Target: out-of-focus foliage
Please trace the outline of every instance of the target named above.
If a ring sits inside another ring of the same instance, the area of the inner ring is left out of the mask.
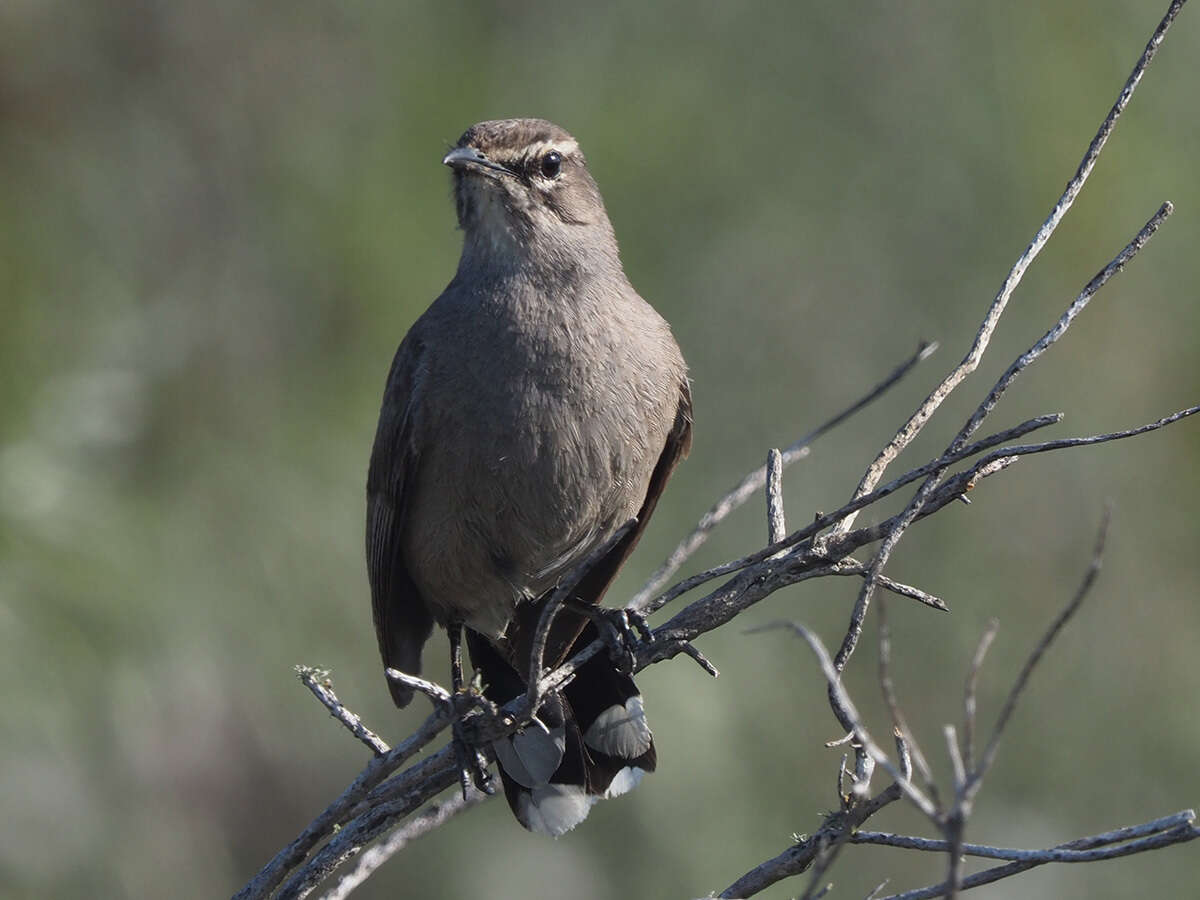
[[[871,454],[963,350],[1005,271],[1049,209],[1150,33],[1165,2],[781,4],[234,2],[13,0],[0,7],[0,500],[0,893],[10,897],[210,897],[230,894],[328,802],[365,762],[364,753],[293,680],[292,663],[331,666],[340,694],[391,741],[405,735],[427,710],[392,710],[377,660],[361,557],[362,482],[381,388],[395,343],[452,274],[459,244],[440,153],[472,121],[514,115],[551,117],[578,135],[602,186],[632,280],[673,323],[694,372],[696,443],[613,599],[621,600],[728,483],[855,396],[927,336],[945,349],[890,398],[827,439],[785,479],[792,523],[844,501]],[[1036,677],[968,831],[969,839],[1037,847],[1200,803],[1199,603],[1200,428],[1189,422],[1133,442],[1024,462],[909,534],[888,571],[948,599],[950,616],[894,602],[897,690],[931,757],[940,758],[937,725],[958,717],[961,674],[987,617],[1003,623],[982,683],[987,722],[1018,663],[1082,573],[1104,498],[1116,501],[1110,552],[1096,593]],[[685,660],[643,674],[662,767],[629,797],[599,806],[581,830],[554,842],[523,833],[498,801],[456,822],[387,866],[362,897],[689,897],[715,890],[815,825],[834,801],[835,733],[814,662],[783,635],[743,636],[735,626],[700,642],[724,674],[714,683]],[[1195,93],[1200,17],[1186,9],[1078,204],[1018,292],[986,364],[901,464],[938,449],[1003,365],[1040,333],[1165,198],[1179,210],[1149,248],[1101,294],[1065,340],[1010,392],[996,425],[1050,410],[1068,413],[1059,434],[1101,432],[1157,418],[1200,397],[1200,190]],[[1191,846],[1131,861],[1034,873],[992,897],[1177,896],[1198,870]],[[836,641],[857,585],[842,579],[783,591],[742,621],[798,617]],[[859,848],[835,875],[839,896],[861,896],[887,875],[897,887],[937,877],[942,860]],[[757,547],[766,532],[760,503],[730,522],[696,566]],[[862,705],[877,716],[873,641],[865,641],[847,679]],[[881,825],[921,828],[899,804]],[[440,638],[427,656],[434,677],[445,677]]]

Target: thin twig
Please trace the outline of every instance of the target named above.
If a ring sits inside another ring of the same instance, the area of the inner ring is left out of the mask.
[[[1183,409],[1150,423],[1124,430],[1085,437],[1068,438],[1028,445],[1012,445],[980,459],[989,461],[1004,456],[1023,457],[1040,453],[1094,445],[1134,437],[1163,428],[1200,412],[1200,405]]]
[[[837,695],[839,700],[850,713],[851,728],[857,742],[871,757],[875,763],[885,768],[895,781],[903,794],[931,819],[936,817],[936,809],[931,800],[920,792],[909,780],[905,779],[899,769],[871,738],[856,709],[841,683],[840,675],[834,668],[830,656],[818,637],[798,622],[776,621],[748,630],[748,634],[780,629],[789,629],[806,642],[816,657],[829,686]]]
[[[1078,610],[1094,583],[1100,570],[1111,517],[1111,507],[1106,505],[1102,518],[1091,561],[1082,581],[1073,598],[1056,618],[1027,659],[1000,711],[994,729],[977,767],[973,770],[964,786],[964,793],[968,798],[974,793],[994,762],[1001,737],[1036,666],[1062,629]]]
[[[416,765],[403,775],[383,785],[390,790],[368,796],[365,810],[338,831],[280,887],[275,900],[300,900],[307,895],[330,874],[396,823],[426,802],[425,792],[430,789],[436,794],[458,783],[458,763],[456,755],[449,746]],[[407,791],[400,792],[395,786],[398,782],[412,785]]]
[[[354,869],[341,878],[336,886],[322,896],[322,900],[344,900],[390,858],[406,847],[414,840],[438,828],[455,815],[487,799],[489,795],[473,789],[465,800],[459,792],[449,795],[447,799],[437,802],[398,829],[378,844],[364,851]]]
[[[448,704],[452,697],[451,692],[434,682],[389,667],[385,669],[385,675],[390,680],[395,681],[427,696],[434,705]]]
[[[343,724],[357,739],[363,743],[379,758],[391,751],[389,745],[364,725],[359,717],[342,704],[333,689],[329,671],[309,666],[297,665],[295,670],[300,680],[330,712],[331,716]]]
[[[768,454],[766,490],[768,527],[768,544],[773,544],[785,538],[787,534],[782,489],[783,457],[778,449],[772,448]]]
[[[963,754],[967,770],[973,769],[975,762],[974,738],[976,725],[978,677],[987,653],[998,631],[999,619],[991,618],[978,644],[969,669],[964,692]]]
[[[855,496],[868,493],[878,482],[887,466],[916,436],[932,414],[961,381],[977,367],[1012,294],[1020,282],[1026,270],[1045,245],[1074,202],[1091,172],[1118,119],[1130,101],[1137,86],[1186,0],[1174,0],[1159,24],[1127,80],[1114,104],[1091,142],[1076,171],[1053,208],[1025,250],[1012,267],[992,303],[969,351],[962,361],[927,398],[871,464],[855,492]],[[844,531],[852,527],[852,518],[838,527]]]
[[[1060,338],[1096,292],[1140,251],[1172,210],[1170,203],[1164,203],[1138,233],[1084,288],[1053,327],[1010,365],[946,450],[949,454],[964,445],[994,407],[999,398],[1016,377]],[[860,589],[845,636],[834,659],[835,666],[839,672],[843,670],[858,642],[875,587],[875,581],[909,526],[920,516],[922,508],[937,487],[944,471],[944,467],[929,474],[893,527],[876,550],[869,572]],[[989,331],[979,348],[980,355],[995,324],[990,311],[980,332]],[[835,707],[833,712],[845,728],[844,712]],[[958,382],[947,381],[946,396]],[[1084,179],[1092,164],[1079,168]],[[940,403],[944,395],[930,407],[929,415]],[[846,519],[834,531],[843,531]],[[1113,121],[1120,111],[1114,106]],[[1092,150],[1100,152],[1094,140]],[[971,360],[974,349],[963,364]],[[1144,54],[1141,65],[1149,58]],[[978,364],[976,358],[969,369]],[[920,430],[923,420],[913,433]]]
[[[1034,860],[1045,862],[1082,862],[1086,854],[1097,848],[1109,846],[1191,825],[1195,819],[1195,812],[1189,809],[1149,822],[1079,839],[1053,848],[1037,850],[1029,850],[964,843],[960,852],[973,857],[1013,861]],[[944,840],[880,832],[860,830],[849,838],[849,842],[855,844],[869,844],[936,853],[946,853],[950,844]]]
[[[900,789],[895,785],[891,785],[879,794],[856,805],[851,809],[829,815],[818,831],[810,836],[796,838],[796,842],[774,858],[754,867],[719,894],[719,898],[744,898],[753,896],[781,880],[801,874],[811,868],[824,847],[834,842],[841,842],[841,835],[851,834],[864,822],[900,797]]]
[[[370,791],[398,770],[401,766],[451,724],[449,707],[436,708],[415,732],[383,756],[374,758],[338,798],[309,824],[300,835],[284,848],[234,896],[234,900],[252,900],[269,897],[292,869],[305,862],[311,852],[335,829],[350,818],[353,812]]]
[[[735,560],[711,568],[681,581],[651,601],[639,604],[637,597],[629,606],[649,614],[677,598],[712,580],[734,573],[766,560],[789,548],[797,546],[850,514],[877,502],[937,469],[949,466],[1034,431],[1060,422],[1064,416],[1059,413],[1039,416],[985,438],[954,453],[944,455],[899,477],[866,495],[849,502],[833,512],[820,514],[809,524],[776,543]]]
[[[915,587],[894,580],[885,576],[879,576],[879,586],[893,593],[912,599],[939,611],[948,612],[949,608],[944,601],[936,596]],[[847,576],[864,576],[867,572],[867,566],[863,563],[852,558],[846,558],[835,567],[832,574]]]
[[[910,759],[908,772],[914,766],[921,776],[928,796],[935,808],[940,808],[940,802],[932,772],[918,741],[909,728],[898,701],[890,672],[891,652],[891,634],[886,602],[881,602],[879,606],[879,631],[878,678],[880,689],[892,722],[894,736],[898,736],[908,751]],[[864,754],[859,753],[860,760]]]
[[[1128,856],[1194,840],[1200,837],[1200,830],[1191,823],[1195,816],[1189,812],[1189,821],[1166,830],[1156,830],[1146,837],[1113,846],[1105,846],[1094,850],[1078,851],[1073,842],[1043,851],[1033,851],[1039,855],[988,869],[963,878],[961,888],[968,889],[995,882],[1045,864],[1058,862],[1087,863]],[[891,895],[880,900],[928,900],[945,896],[950,886],[945,882],[923,888]],[[1112,833],[1079,839],[1083,842],[1101,841],[1108,844]]]
[[[767,474],[765,465],[749,473],[714,504],[701,518],[692,532],[685,536],[627,605],[631,608],[646,611],[651,598],[664,588],[675,573],[705,542],[710,534],[730,513],[739,508],[764,486]],[[807,456],[812,443],[879,397],[897,383],[919,363],[934,353],[938,347],[938,343],[922,341],[914,354],[894,369],[890,374],[854,403],[797,440],[782,452],[782,465],[785,467]]]

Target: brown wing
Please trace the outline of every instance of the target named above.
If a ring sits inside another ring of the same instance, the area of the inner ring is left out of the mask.
[[[675,467],[690,452],[692,440],[692,404],[689,386],[685,378],[680,385],[680,396],[675,421],[651,476],[646,496],[637,516],[637,523],[630,533],[584,576],[576,590],[576,597],[588,603],[599,604],[607,590],[639,540]],[[587,619],[563,609],[557,615],[548,638],[544,659],[547,666],[555,666],[564,661],[569,650],[587,623]],[[536,603],[523,604],[517,607],[516,630],[510,626],[509,636],[512,641],[515,659],[525,666],[530,655],[533,637],[545,603],[553,593],[552,589]]]
[[[377,638],[384,665],[412,674],[420,672],[421,651],[432,630],[433,620],[405,565],[401,549],[401,538],[406,484],[411,480],[417,460],[411,437],[411,413],[418,388],[418,373],[423,344],[411,331],[398,348],[388,378],[370,463],[367,484],[366,552]],[[412,700],[413,691],[388,679],[393,701],[401,708]]]

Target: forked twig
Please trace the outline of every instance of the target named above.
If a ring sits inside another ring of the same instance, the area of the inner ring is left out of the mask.
[[[647,612],[661,605],[649,606],[651,598],[665,587],[669,580],[690,557],[703,545],[712,531],[731,513],[740,507],[766,485],[767,471],[765,465],[749,473],[736,485],[723,495],[702,517],[692,532],[685,536],[628,604],[630,608]],[[781,465],[785,467],[807,456],[812,443],[881,396],[896,384],[920,362],[932,355],[938,348],[938,343],[922,341],[913,355],[899,365],[886,377],[848,407],[797,440],[781,453]]]
[[[1021,372],[1048,350],[1067,330],[1095,293],[1128,263],[1150,239],[1173,209],[1170,203],[1164,203],[1126,246],[1092,278],[1059,319],[1057,323],[1010,365],[946,449],[947,455],[961,448],[994,408],[999,398]],[[923,507],[937,487],[947,467],[943,467],[930,473],[877,549],[856,601],[847,630],[834,661],[837,670],[842,671],[857,646],[878,577],[908,527],[919,518]],[[844,711],[834,706],[832,710],[845,728]],[[985,318],[981,331],[995,325]],[[947,393],[959,382],[955,381],[947,388]],[[840,524],[835,532],[844,530]],[[918,432],[924,421],[917,426]],[[986,347],[986,338],[981,346]]]

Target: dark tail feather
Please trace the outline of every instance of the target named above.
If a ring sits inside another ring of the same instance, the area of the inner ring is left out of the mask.
[[[526,829],[558,836],[581,823],[596,800],[625,793],[637,784],[644,772],[655,770],[656,758],[652,735],[646,722],[641,698],[632,679],[616,671],[605,653],[589,659],[562,693],[546,701],[537,715],[546,728],[535,725],[494,744],[507,800],[516,818]],[[526,690],[524,680],[486,639],[468,629],[467,636],[472,662],[482,675],[487,698],[501,705]],[[580,648],[595,639],[595,630],[589,624],[575,644]]]
[[[633,788],[644,774],[656,769],[656,753],[651,732],[645,716],[642,698],[632,678],[616,670],[608,654],[602,653],[593,657],[581,667],[573,681],[566,686],[564,693],[577,721],[587,753],[593,764],[589,770],[589,788],[591,793],[606,796],[617,796]],[[590,624],[581,634],[572,652],[589,644],[596,638],[595,628]]]

